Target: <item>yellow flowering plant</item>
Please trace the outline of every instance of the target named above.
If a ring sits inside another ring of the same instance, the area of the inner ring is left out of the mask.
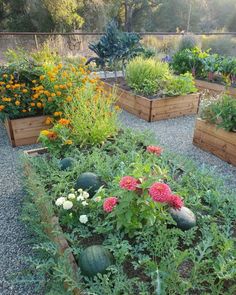
[[[54,154],[58,154],[63,153],[65,149],[77,146],[82,146],[102,144],[105,141],[116,134],[118,130],[118,120],[119,108],[115,106],[116,98],[116,94],[107,94],[103,89],[102,82],[95,78],[88,78],[81,88],[78,88],[72,97],[72,100],[65,103],[63,117],[55,124],[51,130],[47,131],[42,131],[39,138],[43,145],[48,147],[50,152]],[[56,137],[51,136],[50,132],[54,133]]]

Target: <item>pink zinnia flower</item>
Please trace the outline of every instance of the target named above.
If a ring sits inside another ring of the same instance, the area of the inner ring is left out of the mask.
[[[163,148],[162,148],[158,146],[148,146],[146,149],[147,152],[152,153],[158,156],[160,156],[163,151]]]
[[[171,190],[169,186],[167,184],[163,183],[155,182],[149,189],[149,195],[152,197],[153,201],[158,202],[164,203],[169,201],[171,196]]]
[[[119,184],[122,189],[125,189],[131,191],[135,191],[139,183],[140,183],[139,180],[136,179],[130,176],[126,176],[121,179]]]
[[[179,209],[183,207],[184,203],[182,199],[177,195],[172,195],[171,194],[170,199],[168,202],[169,205],[175,209]]]
[[[105,212],[111,212],[115,206],[116,206],[118,202],[118,198],[116,197],[110,197],[105,199],[103,204],[103,208]]]

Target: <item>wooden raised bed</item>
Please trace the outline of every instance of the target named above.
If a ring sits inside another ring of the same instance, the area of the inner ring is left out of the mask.
[[[196,87],[200,90],[206,90],[206,89],[213,93],[220,93],[225,92],[230,95],[234,97],[236,97],[236,88],[232,87],[227,87],[224,85],[219,84],[207,81],[201,80],[197,80],[196,78],[195,83]]]
[[[193,144],[204,150],[208,151],[225,161],[236,166],[236,133],[232,132],[228,132],[221,128],[217,128],[215,125],[207,123],[207,122],[199,118],[198,118],[196,122],[193,141]]]
[[[74,256],[67,240],[59,223],[58,217],[54,213],[52,204],[49,197],[47,196],[45,191],[40,187],[35,185],[34,179],[37,179],[37,175],[31,165],[29,161],[26,161],[24,167],[24,172],[27,179],[27,184],[34,193],[33,200],[36,206],[44,226],[44,231],[52,242],[54,242],[57,246],[57,252],[59,256],[65,256],[67,260],[67,267],[69,267],[69,272],[71,273],[73,280],[78,281],[78,266]],[[39,156],[47,152],[47,148],[40,148],[38,149],[24,151],[24,154],[31,156]],[[76,288],[71,291],[71,287],[68,282],[64,282],[64,288],[72,293],[69,294],[77,295],[81,295],[83,294],[80,289]]]
[[[13,147],[27,145],[33,144],[37,143],[37,140],[39,136],[41,130],[48,129],[52,126],[46,125],[45,122],[47,116],[39,116],[37,117],[33,117],[17,119],[9,119],[4,122],[11,144]]]
[[[170,97],[166,97],[161,99],[149,99],[140,95],[136,95],[129,91],[123,89],[116,86],[116,93],[118,97],[117,105],[123,109],[149,122],[152,122],[160,120],[173,118],[185,115],[195,114],[198,112],[199,102],[200,98],[198,93],[190,94],[183,96]],[[113,85],[105,82],[104,85],[104,89],[110,94],[113,90]]]

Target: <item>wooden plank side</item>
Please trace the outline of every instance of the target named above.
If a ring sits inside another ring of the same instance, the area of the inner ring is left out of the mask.
[[[137,116],[140,118],[149,122],[150,120],[150,114],[145,112],[144,110],[143,112],[143,109],[138,110],[131,107],[127,105],[123,105],[122,103],[118,103],[119,106],[128,112]]]
[[[179,117],[179,116],[190,115],[196,114],[196,109],[192,107],[191,107],[184,109],[180,109],[172,111],[160,113],[158,112],[152,112],[151,119],[152,123],[154,121],[157,121],[167,119]]]
[[[45,121],[47,117],[48,116],[41,116],[37,117],[33,117],[17,119],[11,120],[12,124],[12,126],[13,130],[22,129],[32,128],[30,127],[35,126],[37,127],[40,126],[45,125]]]
[[[153,100],[153,104],[152,105],[153,109],[158,108],[170,106],[179,105],[183,105],[186,103],[193,102],[197,104],[198,104],[200,98],[199,97],[199,93],[195,94],[191,94],[183,96],[169,97],[168,97],[161,99]]]
[[[202,149],[212,153],[225,161],[234,165],[236,165],[236,133],[226,131],[221,129],[217,129],[215,126],[204,121],[199,119],[197,119],[195,127],[193,142],[194,144]],[[205,125],[205,130],[204,128]]]
[[[196,122],[195,129],[200,130],[205,133],[211,134],[218,138],[219,138],[224,141],[227,142],[236,146],[236,133],[234,132],[229,132],[221,128],[217,128],[215,125],[207,123],[207,122],[203,120],[198,118]]]
[[[214,83],[207,81],[200,80],[196,79],[195,82],[196,87],[200,89],[207,89],[213,92],[222,93],[220,92],[225,92],[234,97],[236,97],[236,88],[232,87],[226,87],[225,85],[217,84],[219,83]]]
[[[35,137],[23,138],[15,139],[15,146],[18,146],[29,145],[38,143],[38,136],[33,136]]]

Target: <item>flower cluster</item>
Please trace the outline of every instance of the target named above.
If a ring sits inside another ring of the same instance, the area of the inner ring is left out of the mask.
[[[130,176],[126,176],[121,179],[119,184],[121,188],[127,190],[131,191],[135,191],[137,188],[140,182],[136,179]]]
[[[110,212],[112,211],[115,206],[116,206],[118,202],[118,198],[116,197],[108,197],[110,198],[106,198],[104,201],[103,206],[104,211],[109,213]]]
[[[71,192],[65,198],[64,196],[60,197],[55,201],[55,205],[59,207],[61,207],[65,210],[77,209],[80,204],[83,207],[85,207],[89,205],[88,198],[89,200],[89,193],[80,189],[79,188],[76,192],[74,189],[71,189]],[[88,222],[88,218],[87,215],[80,215],[79,220],[80,222],[85,224],[86,223]]]
[[[162,203],[166,203],[170,205],[172,207],[176,209],[180,209],[183,205],[183,201],[182,200],[179,196],[175,195],[173,195],[170,188],[167,184],[158,182],[155,182],[149,189],[149,194],[153,200],[153,201]]]
[[[163,151],[163,148],[162,148],[158,146],[148,146],[146,150],[147,152],[152,153],[158,156],[162,156],[161,155]]]

